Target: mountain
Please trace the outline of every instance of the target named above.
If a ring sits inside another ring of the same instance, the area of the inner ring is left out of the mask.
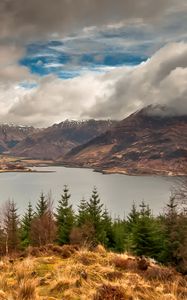
[[[75,148],[62,158],[62,161],[68,165],[88,167],[101,171],[109,173],[142,174],[187,175],[187,116],[160,116],[152,114],[149,107],[142,110],[131,115],[125,119],[119,122],[111,129],[85,144]]]
[[[111,120],[103,121],[90,120],[84,121],[70,121],[66,120],[66,121],[54,125],[50,127],[35,133],[27,137],[12,149],[11,153],[17,156],[45,159],[54,159],[65,154],[73,148],[81,144],[85,143],[109,129],[115,124],[115,121],[109,121]]]
[[[0,153],[7,151],[8,151],[11,149],[21,141],[25,138],[31,134],[38,131],[38,129],[33,128],[35,127],[21,126],[4,124],[0,124]]]

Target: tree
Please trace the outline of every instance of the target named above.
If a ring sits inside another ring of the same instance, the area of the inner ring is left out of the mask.
[[[21,245],[24,249],[25,248],[31,244],[31,232],[32,222],[34,218],[34,213],[31,202],[29,202],[27,210],[22,219],[21,224]]]
[[[36,206],[36,214],[38,217],[42,217],[46,212],[48,208],[48,205],[47,200],[43,193],[42,192],[39,200]]]
[[[150,217],[152,214],[151,215],[151,210],[149,206],[150,205],[145,204],[145,203],[143,200],[140,205],[138,206],[140,206],[140,210],[139,215],[143,217],[144,216]]]
[[[113,231],[114,239],[114,245],[113,250],[117,251],[118,252],[124,252],[125,248],[125,231],[124,222],[119,218],[115,220],[112,227]]]
[[[6,237],[3,229],[1,225],[0,226],[0,256],[5,255],[6,253]]]
[[[57,211],[56,215],[57,227],[57,239],[58,243],[62,245],[64,244],[68,244],[70,240],[70,233],[73,227],[74,223],[74,213],[72,207],[73,206],[69,204],[69,202],[71,195],[69,194],[69,190],[67,186],[65,184],[64,188],[63,193],[61,196],[61,198],[58,203]]]
[[[84,224],[88,221],[88,204],[87,202],[84,198],[80,201],[80,205],[78,207],[77,223],[78,226],[82,226]]]
[[[132,248],[133,252],[137,255],[142,256],[142,255],[154,258],[160,261],[162,261],[163,257],[164,246],[164,240],[161,228],[159,221],[154,218],[151,214],[151,210],[150,210],[149,206],[143,202],[140,204],[140,208],[139,215],[134,224],[132,228]]]
[[[109,214],[108,209],[107,211],[106,207],[102,215],[102,223],[103,231],[106,233],[103,236],[103,242],[106,247],[111,249],[114,248],[114,242],[115,244],[114,237],[114,232],[112,226],[112,219],[110,215]]]
[[[51,194],[45,197],[44,198],[43,193],[40,198],[40,200],[37,205],[37,212],[34,217],[31,223],[31,231],[30,235],[31,239],[31,244],[35,246],[39,246],[46,245],[46,244],[53,243],[56,238],[56,226],[54,218],[52,201],[51,198]]]
[[[165,233],[167,244],[167,261],[179,267],[184,270],[185,268],[187,271],[187,215],[185,211],[185,210],[181,212],[178,208],[178,198],[176,202],[176,200],[174,196],[173,195],[170,199],[168,204],[167,204],[165,213],[164,218]]]
[[[102,222],[103,212],[102,207],[103,209],[103,204],[101,204],[100,200],[96,187],[94,187],[91,197],[88,203],[88,214],[90,223],[92,224],[95,231],[95,237],[93,243],[97,244],[98,243],[103,243],[105,240],[105,233]]]
[[[178,208],[179,208],[186,211],[187,213],[187,179],[186,177],[182,177],[177,179],[175,185],[173,187],[172,191],[175,198],[177,205],[178,203]]]
[[[8,201],[6,204],[4,215],[4,231],[6,242],[6,254],[10,253],[11,252],[17,251],[19,247],[19,219],[15,202],[12,200],[13,201]]]
[[[136,206],[134,202],[133,203],[133,204],[130,212],[127,217],[127,223],[128,231],[131,232],[133,227],[136,223],[138,220],[140,213],[138,211]]]

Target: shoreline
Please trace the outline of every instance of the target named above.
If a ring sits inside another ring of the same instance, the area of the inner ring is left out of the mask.
[[[5,173],[51,173],[56,171],[46,171],[42,170],[42,168],[49,167],[61,167],[72,168],[89,169],[102,174],[105,175],[116,174],[130,176],[153,176],[176,177],[186,177],[187,173],[180,172],[176,172],[171,170],[152,170],[142,168],[143,169],[125,168],[116,167],[106,168],[106,169],[98,166],[82,164],[57,161],[27,158],[23,157],[15,158],[17,157],[11,158],[11,156],[9,162],[13,164],[18,162],[22,164],[23,169],[16,168],[15,164],[15,168],[5,169],[0,169],[0,174]],[[35,168],[41,168],[41,170],[35,170]]]
[[[187,175],[187,173],[175,173],[171,171],[164,171],[166,172],[161,171],[149,172],[139,172],[141,173],[135,172],[130,172],[124,169],[118,170],[105,169],[95,168],[91,166],[87,166],[79,165],[75,164],[75,165],[65,163],[63,164],[54,164],[54,166],[64,167],[68,168],[72,168],[89,169],[94,171],[92,172],[97,172],[102,174],[105,175],[116,174],[120,175],[133,176],[155,176],[174,177],[186,177]]]
[[[44,171],[40,170],[42,171],[34,170],[0,170],[0,174],[9,173],[55,173],[55,171]]]

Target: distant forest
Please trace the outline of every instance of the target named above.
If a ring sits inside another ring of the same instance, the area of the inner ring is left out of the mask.
[[[19,216],[15,201],[8,201],[5,206],[1,211],[0,240],[0,255],[12,255],[16,253],[24,251],[30,247],[38,247],[50,244],[59,244],[57,245],[72,244],[83,246],[94,247],[98,244],[102,244],[109,250],[120,252],[126,251],[139,256],[145,256],[150,257],[161,263],[172,265],[185,274],[187,273],[187,178],[180,180],[170,198],[163,212],[157,216],[152,215],[150,206],[143,202],[137,207],[134,202],[131,210],[126,218],[112,218],[109,212],[103,205],[96,188],[95,187],[89,200],[82,199],[79,204],[77,213],[75,213],[71,204],[71,197],[69,189],[65,186],[56,208],[53,208],[51,197],[42,193],[35,208],[29,203],[26,211],[22,217]]]

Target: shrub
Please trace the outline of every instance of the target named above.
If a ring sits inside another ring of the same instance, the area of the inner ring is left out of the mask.
[[[136,270],[137,268],[137,262],[136,260],[132,258],[128,258],[126,259],[122,257],[118,256],[115,256],[112,261],[112,265],[113,263],[116,268],[119,268],[123,270]]]
[[[125,296],[125,291],[122,287],[118,286],[114,286],[109,284],[108,285],[104,284],[98,288],[95,295],[94,296],[93,300],[127,300],[131,300],[126,297]]]
[[[37,299],[36,292],[36,284],[34,280],[30,279],[28,280],[22,280],[20,284],[19,283],[19,288],[17,298],[16,300],[35,300]]]

